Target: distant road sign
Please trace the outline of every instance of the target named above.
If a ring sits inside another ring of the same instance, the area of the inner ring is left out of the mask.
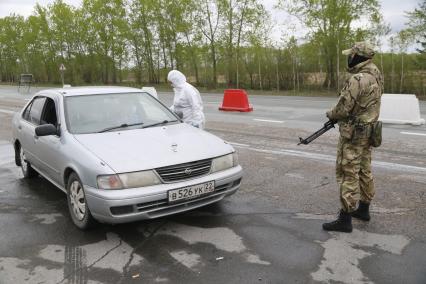
[[[59,70],[61,71],[65,71],[66,69],[64,65],[65,64],[61,64]]]

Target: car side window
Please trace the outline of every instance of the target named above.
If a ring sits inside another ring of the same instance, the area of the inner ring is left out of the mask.
[[[55,126],[58,124],[57,117],[56,109],[54,101],[50,98],[46,98],[46,101],[42,116],[41,115],[41,119],[40,124],[51,124]]]
[[[29,121],[34,124],[36,125],[40,125],[40,120],[43,109],[45,104],[46,98],[44,97],[38,97],[33,101],[32,106],[30,110],[29,117]]]
[[[30,121],[30,115],[29,117],[31,107],[32,107],[33,102],[31,102],[27,107],[24,112],[22,116],[24,120],[29,121]]]

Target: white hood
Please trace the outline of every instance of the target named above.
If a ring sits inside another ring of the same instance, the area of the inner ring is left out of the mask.
[[[171,82],[172,83],[174,88],[181,88],[184,86],[186,82],[186,78],[184,74],[177,70],[173,70],[168,73],[168,75],[167,80]]]
[[[115,172],[120,173],[131,172],[167,166],[216,157],[227,154],[234,151],[231,145],[224,143],[224,141],[209,133],[185,124],[181,123],[164,127],[158,127],[112,132],[89,134],[83,134],[74,136],[81,144],[110,166]],[[177,144],[176,148],[176,152],[173,151],[173,144]]]

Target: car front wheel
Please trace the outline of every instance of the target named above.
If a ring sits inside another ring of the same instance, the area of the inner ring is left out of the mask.
[[[35,177],[39,174],[31,167],[31,164],[27,161],[25,153],[23,148],[21,147],[19,147],[19,153],[20,165],[24,178],[28,179],[31,178]]]
[[[69,211],[73,222],[77,227],[83,230],[88,229],[93,226],[95,222],[91,214],[86,201],[84,189],[82,183],[76,173],[72,173],[68,179],[67,188],[67,198]]]

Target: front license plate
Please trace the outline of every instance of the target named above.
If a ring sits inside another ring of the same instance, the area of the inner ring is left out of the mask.
[[[168,202],[171,203],[179,202],[180,201],[192,199],[204,195],[214,192],[215,188],[214,185],[214,181],[212,181],[205,183],[191,186],[177,189],[171,190],[168,191]]]

